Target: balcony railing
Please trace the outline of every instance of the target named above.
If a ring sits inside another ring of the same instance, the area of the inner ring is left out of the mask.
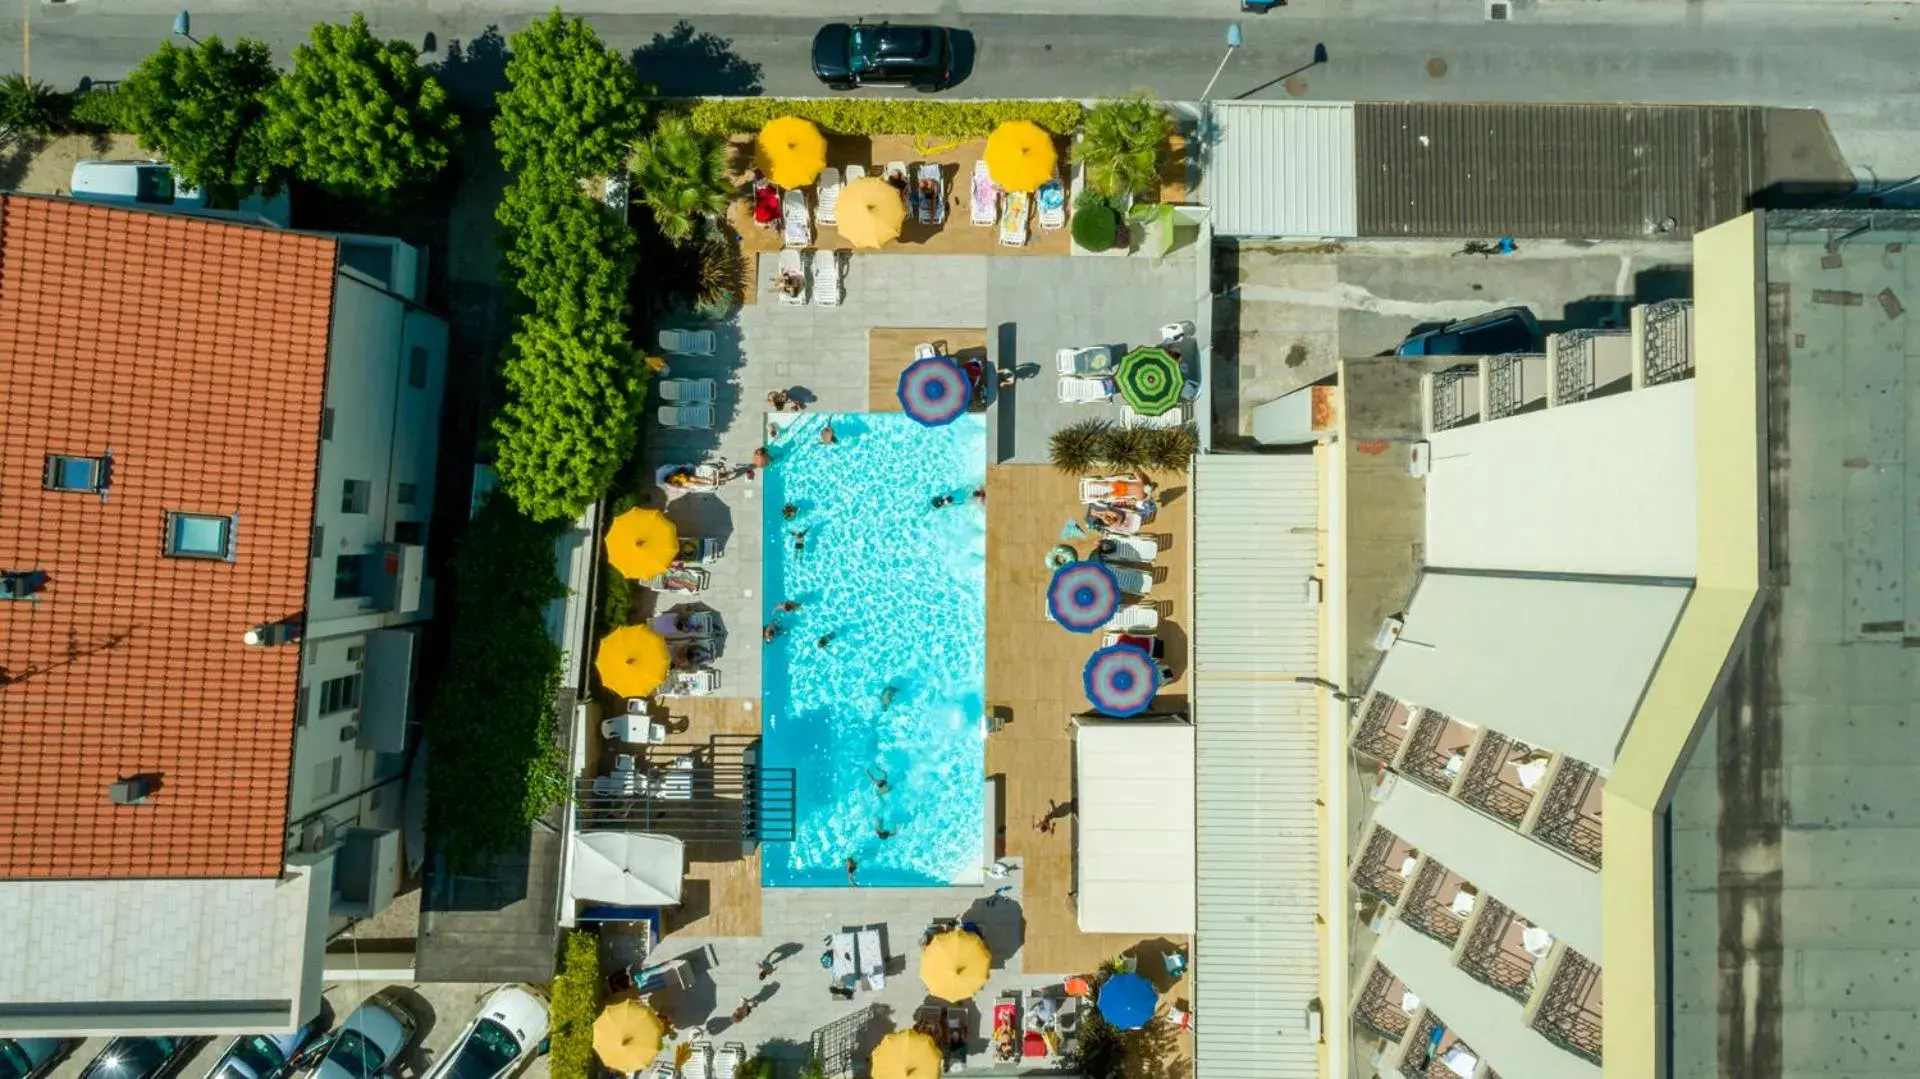
[[[1450,792],[1460,766],[1451,763],[1458,750],[1440,744],[1454,722],[1448,716],[1435,711],[1423,709],[1410,734],[1402,758],[1400,771],[1444,793]]]
[[[1692,301],[1683,299],[1671,299],[1648,305],[1643,312],[1644,323],[1643,348],[1646,386],[1658,385],[1691,376],[1693,369],[1691,349],[1691,327]]]
[[[1543,1037],[1564,1049],[1595,1064],[1602,1063],[1603,1033],[1603,1018],[1598,1009],[1600,968],[1578,952],[1568,949],[1562,953],[1531,1024]]]
[[[1480,743],[1469,764],[1457,795],[1460,801],[1485,811],[1517,827],[1523,820],[1533,800],[1533,793],[1519,784],[1518,779],[1507,775],[1507,763],[1527,754],[1529,747],[1492,731],[1482,734]]]
[[[1383,693],[1375,693],[1369,697],[1351,743],[1355,750],[1389,765],[1395,761],[1404,735],[1400,727],[1407,713],[1407,706],[1391,696]]]
[[[1406,1079],[1427,1079],[1432,1062],[1428,1049],[1434,1040],[1436,1032],[1445,1031],[1444,1022],[1430,1010],[1423,1010],[1415,1034],[1402,1056],[1397,1072]]]
[[[1599,821],[1589,815],[1589,801],[1599,793],[1601,778],[1597,770],[1583,762],[1566,758],[1546,795],[1532,833],[1536,839],[1562,850],[1595,868],[1602,865],[1602,833]]]
[[[1458,963],[1461,970],[1478,980],[1523,1003],[1527,1001],[1531,989],[1533,973],[1533,958],[1523,950],[1517,950],[1513,938],[1528,928],[1528,924],[1512,910],[1491,897],[1481,897],[1482,908],[1474,919]]]
[[[1442,431],[1474,422],[1479,414],[1478,389],[1479,368],[1477,364],[1460,364],[1431,375],[1432,427],[1433,431]]]
[[[1399,1043],[1411,1022],[1411,1016],[1401,1007],[1406,990],[1404,984],[1381,965],[1375,963],[1353,1013],[1355,1023],[1395,1044]]]
[[[1425,935],[1450,947],[1457,941],[1463,926],[1462,919],[1448,906],[1454,897],[1451,893],[1443,897],[1441,893],[1451,881],[1458,890],[1458,878],[1442,864],[1430,858],[1422,862],[1409,885],[1399,917],[1405,923]]]
[[[1361,891],[1392,905],[1396,904],[1407,883],[1392,855],[1395,850],[1403,845],[1394,834],[1385,828],[1376,826],[1371,834],[1361,857],[1353,870],[1353,884]]]

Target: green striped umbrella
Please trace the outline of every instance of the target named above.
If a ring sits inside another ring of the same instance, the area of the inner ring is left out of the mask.
[[[1120,362],[1115,377],[1118,390],[1123,399],[1138,413],[1144,416],[1158,416],[1174,408],[1179,402],[1184,381],[1179,361],[1164,347],[1141,347],[1127,353]]]

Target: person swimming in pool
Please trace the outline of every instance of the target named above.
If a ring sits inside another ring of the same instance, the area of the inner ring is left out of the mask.
[[[895,686],[888,685],[882,689],[880,696],[880,705],[882,710],[889,708],[894,701],[897,694],[897,690]]]
[[[821,431],[820,440],[822,444],[832,445],[837,443],[837,435],[831,422],[828,422]]]
[[[848,882],[850,886],[858,886],[858,882],[856,879],[856,873],[858,869],[858,863],[856,859],[850,856],[844,862]]]
[[[933,497],[931,500],[931,506],[936,509],[952,505],[955,500],[951,495],[943,493]]]
[[[876,775],[874,769],[869,768],[864,770],[866,775],[874,784],[878,794],[886,794],[890,788],[886,773],[882,770]]]
[[[795,613],[801,610],[801,604],[793,600],[788,600],[781,603],[776,606],[775,610],[782,613]]]
[[[826,649],[833,639],[833,634],[827,633],[818,637],[816,641],[816,648],[822,650]]]
[[[804,553],[807,530],[803,529],[791,533],[793,541],[793,549],[795,554]]]

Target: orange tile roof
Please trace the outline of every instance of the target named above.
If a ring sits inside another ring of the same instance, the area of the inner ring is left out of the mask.
[[[303,610],[336,255],[333,240],[186,217],[10,195],[0,197],[0,570],[49,575],[35,601],[0,601],[0,878],[264,877],[282,870],[300,648],[246,646],[244,630]],[[232,562],[171,558],[161,552],[167,511],[237,514]],[[108,496],[43,490],[46,453],[99,456],[112,451]],[[108,789],[115,779],[156,773],[161,787],[143,806],[114,806]]]

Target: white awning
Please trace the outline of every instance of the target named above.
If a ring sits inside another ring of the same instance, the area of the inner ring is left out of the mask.
[[[1076,741],[1077,893],[1078,924],[1082,933],[1192,934],[1194,927],[1194,733],[1192,725],[1176,722],[1080,719]]]
[[[576,835],[572,848],[572,893],[577,900],[626,906],[654,906],[680,903],[685,861],[683,843],[677,838],[649,833],[587,832]]]
[[[1209,105],[1213,123],[1212,160],[1202,179],[1202,199],[1213,208],[1215,234],[1234,237],[1332,238],[1357,236],[1356,161],[1354,111],[1352,103],[1248,102],[1216,102]]]

